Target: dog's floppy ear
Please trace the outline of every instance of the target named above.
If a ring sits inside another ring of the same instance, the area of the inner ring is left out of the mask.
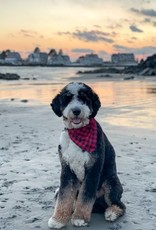
[[[57,94],[59,95],[55,95],[57,96],[53,99],[51,104],[50,104],[52,108],[52,109],[57,116],[61,117],[62,115],[62,113],[60,109],[60,94]]]
[[[92,107],[93,111],[90,117],[92,118],[95,117],[98,111],[101,106],[101,103],[99,98],[97,94],[93,91],[92,92],[92,99],[91,97],[92,101]]]

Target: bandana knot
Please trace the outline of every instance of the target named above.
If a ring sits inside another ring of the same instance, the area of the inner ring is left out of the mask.
[[[97,139],[97,127],[96,120],[93,118],[91,118],[89,124],[83,127],[76,129],[68,129],[68,133],[72,141],[77,145],[84,151],[86,151],[90,153],[94,152],[96,147]]]

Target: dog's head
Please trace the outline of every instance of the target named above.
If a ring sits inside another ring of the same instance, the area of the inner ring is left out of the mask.
[[[84,126],[88,124],[90,118],[95,117],[101,105],[98,95],[87,85],[83,83],[73,82],[71,83],[70,83],[62,89],[62,91],[53,99],[51,104],[52,108],[56,115],[60,117],[63,116],[64,121],[65,125],[68,129],[75,128],[79,128]]]

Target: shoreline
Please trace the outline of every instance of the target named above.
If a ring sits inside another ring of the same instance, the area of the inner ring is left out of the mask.
[[[8,67],[6,66],[13,67],[55,67],[53,68],[57,67],[61,67],[64,68],[64,67],[66,68],[71,67],[80,68],[78,67],[91,68],[103,68],[107,67],[105,68],[112,67],[127,67],[136,66],[138,65],[130,64],[117,64],[109,63],[105,63],[102,65],[78,65],[74,64],[68,65],[52,65],[36,64],[16,64],[18,65],[10,64],[0,64],[0,67],[6,67],[4,66]]]

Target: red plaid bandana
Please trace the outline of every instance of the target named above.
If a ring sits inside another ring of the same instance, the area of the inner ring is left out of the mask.
[[[76,129],[68,129],[68,133],[72,141],[77,145],[84,151],[86,151],[90,153],[94,151],[96,147],[97,139],[97,129],[96,120],[93,118],[91,118],[89,124],[83,127]]]

